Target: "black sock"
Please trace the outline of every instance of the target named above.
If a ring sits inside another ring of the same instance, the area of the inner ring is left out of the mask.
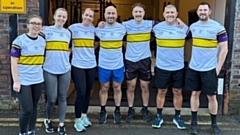
[[[192,122],[193,124],[197,124],[197,111],[193,112],[192,110],[191,114],[192,112]]]
[[[211,116],[212,125],[216,125],[217,124],[217,120],[216,119],[217,115],[210,114]]]
[[[105,106],[101,106],[101,111],[106,111]]]
[[[143,110],[147,110],[149,108],[147,106],[143,106],[142,109]]]
[[[132,110],[133,108],[134,107],[129,107],[129,110]]]
[[[162,110],[164,109],[160,108],[157,108],[157,114],[162,115]]]
[[[180,114],[181,110],[175,110],[175,117],[180,116]]]
[[[119,111],[120,110],[120,106],[116,106],[115,111]]]

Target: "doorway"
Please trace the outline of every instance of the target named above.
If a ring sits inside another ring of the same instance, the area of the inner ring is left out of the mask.
[[[48,0],[47,7],[42,8],[39,10],[44,10],[49,12],[45,13],[47,24],[51,25],[53,21],[52,18],[54,12],[58,7],[62,7],[67,9],[69,15],[68,20],[65,27],[67,28],[70,24],[81,22],[81,15],[86,8],[92,8],[95,13],[95,18],[93,24],[96,26],[99,21],[104,19],[103,15],[105,6],[111,4],[116,6],[119,16],[118,21],[123,22],[121,21],[132,19],[131,12],[131,5],[137,2],[143,3],[146,7],[146,12],[145,19],[160,21],[164,20],[162,16],[163,8],[166,4],[171,4],[175,5],[178,9],[179,14],[179,18],[189,25],[197,20],[198,18],[195,13],[198,4],[203,1],[183,0],[129,0]],[[221,0],[221,2],[217,3],[216,0],[203,0],[209,2],[212,7],[212,18],[223,24],[225,19],[223,15],[225,12],[226,0]],[[97,106],[99,105],[99,100],[98,93],[100,89],[100,85],[96,76],[94,84],[92,89],[91,96],[91,100],[90,105]],[[156,102],[155,104],[156,98],[157,90],[153,83],[154,81],[154,76],[150,84],[150,97],[149,106],[156,107]],[[72,81],[68,93],[68,104],[73,106],[76,96],[76,92]],[[142,106],[141,91],[138,84],[135,91],[135,102],[134,106]],[[183,107],[190,107],[190,97],[191,93],[189,91],[183,90]],[[191,45],[186,44],[185,51],[185,59],[186,69],[187,69],[191,54]],[[173,107],[173,95],[170,89],[167,94],[166,98],[165,107]],[[126,90],[127,88],[125,81],[122,86],[123,95],[122,104],[123,106],[127,106]],[[200,100],[200,107],[207,108],[207,99],[205,95],[201,95]],[[112,88],[110,88],[109,93],[108,105],[113,106],[114,104]],[[152,69],[154,74],[154,63],[155,59],[154,54],[154,49],[152,49],[153,53],[152,61],[153,61]],[[186,6],[190,4],[192,6]],[[48,8],[47,10],[43,8]]]

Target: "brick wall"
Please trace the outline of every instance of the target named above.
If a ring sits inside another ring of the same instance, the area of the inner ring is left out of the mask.
[[[234,28],[234,37],[232,57],[232,65],[230,87],[230,97],[228,109],[228,113],[231,114],[240,114],[240,87],[238,86],[240,83],[240,1],[238,0],[236,2],[235,25]]]
[[[11,87],[10,72],[10,62],[9,51],[10,47],[9,36],[10,29],[9,28],[9,18],[10,14],[0,14],[0,109],[11,109],[12,107],[11,92],[10,85]],[[22,15],[18,15],[18,33],[19,35],[27,31],[26,27],[26,23],[27,15],[30,14],[39,14],[39,5],[38,0],[27,0],[27,14]],[[12,22],[10,23],[14,23],[16,22]]]
[[[10,88],[10,62],[9,58],[10,58],[8,54],[9,54],[9,28],[8,30],[9,24],[9,20],[8,22],[9,15],[5,14],[0,14],[0,51],[0,108],[8,108],[10,101],[11,97]]]

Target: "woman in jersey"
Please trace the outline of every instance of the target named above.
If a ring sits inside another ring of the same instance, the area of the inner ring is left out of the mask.
[[[90,94],[94,80],[96,69],[96,60],[94,52],[94,33],[95,29],[92,25],[94,15],[94,11],[89,8],[88,7],[82,15],[82,23],[77,23],[70,26],[69,27],[70,32],[71,30],[72,36],[73,45],[72,50],[73,54],[72,61],[72,76],[75,87],[77,92],[77,96],[75,102],[75,112],[76,120],[74,126],[76,130],[76,131],[80,132],[86,130],[86,128],[84,128],[92,125],[87,116],[88,107],[89,107],[90,98]]]
[[[44,82],[43,74],[42,65],[44,61],[44,53],[46,44],[44,38],[38,35],[42,27],[42,20],[40,16],[36,15],[30,15],[27,20],[27,28],[29,29],[28,33],[23,34],[19,36],[13,41],[11,50],[10,54],[11,58],[11,68],[13,80],[13,90],[17,92],[17,96],[21,105],[21,112],[19,122],[20,131],[19,135],[35,135],[35,127],[37,115],[37,105],[40,98],[41,92],[43,89],[43,80]]]
[[[59,135],[66,135],[66,130],[64,125],[65,117],[67,106],[67,101],[66,101],[68,89],[69,89],[71,75],[70,73],[69,52],[71,36],[71,32],[63,27],[67,19],[67,11],[63,8],[58,8],[54,14],[54,18],[55,24],[44,29],[41,34],[45,35],[46,41],[46,49],[45,60],[43,66],[43,71],[45,83],[45,89],[47,98],[46,105],[46,119],[44,120],[45,130],[48,133],[54,133],[54,128],[51,120],[54,109],[55,103],[58,98],[58,109],[59,125],[57,130]]]

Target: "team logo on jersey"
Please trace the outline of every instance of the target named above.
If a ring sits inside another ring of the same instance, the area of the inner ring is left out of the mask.
[[[123,32],[120,32],[116,33],[120,36],[125,34]]]
[[[65,34],[67,38],[70,38],[71,36],[70,32]]]
[[[176,31],[177,33],[182,35],[183,34],[185,33],[181,31]]]
[[[105,37],[106,33],[100,33],[100,36]]]
[[[208,30],[206,31],[210,34],[215,34],[215,32],[213,31]]]
[[[74,34],[78,34],[78,31],[74,31]]]
[[[24,50],[26,49],[27,50],[28,49],[26,45],[24,45],[21,47],[23,51]]]
[[[46,36],[47,34],[46,39],[50,39],[51,36],[52,38],[53,34],[54,33],[47,33]]]
[[[163,35],[164,32],[162,31],[158,31],[159,36],[160,35]]]

